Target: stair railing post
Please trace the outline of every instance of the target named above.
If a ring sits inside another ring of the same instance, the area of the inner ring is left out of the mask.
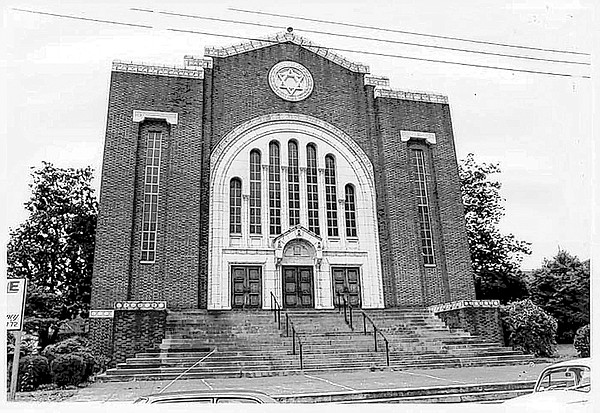
[[[366,320],[366,316],[364,312],[362,313],[363,319],[363,327],[364,335],[367,335]]]
[[[287,313],[285,314],[286,324],[286,337],[289,337],[289,318]]]
[[[379,351],[378,350],[377,343],[377,328],[373,324],[374,332],[373,330],[374,340],[375,352]]]
[[[344,318],[346,323],[348,323],[347,310],[347,304],[345,299],[344,298],[343,304]]]
[[[281,328],[281,309],[279,306],[277,309],[277,314],[278,330],[282,329]]]
[[[293,326],[292,327],[293,351],[293,355],[297,354],[296,353],[295,349],[296,347],[296,339],[295,330]]]
[[[302,371],[303,367],[303,344],[301,343],[299,343],[300,357],[300,368]]]
[[[386,353],[386,363],[389,368],[390,365],[389,348],[389,344],[387,340],[388,339],[385,339]]]
[[[353,329],[353,320],[352,311],[352,307],[353,306],[349,305],[349,318],[350,322],[349,324],[352,331]]]

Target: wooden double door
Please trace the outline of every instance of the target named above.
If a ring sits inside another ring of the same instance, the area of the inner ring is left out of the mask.
[[[283,306],[286,308],[314,308],[314,276],[313,267],[309,266],[284,266],[282,270],[283,282]]]
[[[261,266],[231,266],[232,282],[232,308],[236,309],[255,308],[261,308],[262,304],[262,281]]]
[[[358,267],[332,267],[334,290],[334,302],[336,306],[340,306],[343,302],[342,296],[344,296],[352,307],[357,308],[361,308],[360,276],[359,269]]]

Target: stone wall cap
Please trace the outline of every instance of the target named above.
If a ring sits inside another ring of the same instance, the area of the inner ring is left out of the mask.
[[[448,96],[431,92],[421,91],[399,90],[376,86],[374,93],[375,98],[385,98],[403,100],[417,101],[431,103],[437,103],[448,104]]]
[[[140,74],[174,77],[200,79],[204,79],[204,72],[203,68],[196,67],[192,68],[188,67],[168,66],[162,66],[116,60],[112,62],[112,72],[118,72]]]
[[[292,43],[302,47],[353,72],[360,73],[370,73],[369,66],[359,63],[353,62],[347,59],[325,47],[320,46],[305,38],[290,32],[280,32],[273,35],[251,40],[244,43],[227,47],[205,47],[205,56],[210,57],[225,58],[271,46],[277,44],[288,43]]]

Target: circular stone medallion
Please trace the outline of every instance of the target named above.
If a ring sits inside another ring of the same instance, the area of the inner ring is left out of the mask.
[[[308,97],[311,93],[313,89],[313,79],[311,74],[305,67],[298,63],[291,61],[282,61],[273,66],[269,73],[269,84],[274,93],[286,100],[295,102],[300,101]]]

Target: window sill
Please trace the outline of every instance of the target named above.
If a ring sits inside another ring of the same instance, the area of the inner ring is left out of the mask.
[[[157,262],[155,261],[144,261],[140,260],[140,264],[154,264]]]
[[[424,264],[424,267],[429,268],[435,268],[438,266],[435,264]]]

